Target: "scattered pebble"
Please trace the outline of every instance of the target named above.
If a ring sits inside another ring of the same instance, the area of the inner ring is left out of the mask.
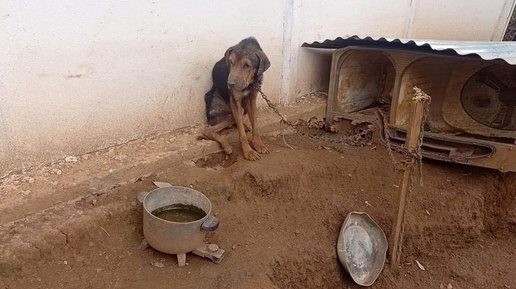
[[[151,262],[151,265],[155,267],[160,268],[164,267],[164,263],[160,261],[153,261],[155,262]]]
[[[149,246],[148,242],[147,242],[145,238],[144,241],[143,239],[140,245],[140,250],[142,251],[146,250]]]
[[[65,158],[65,162],[72,163],[74,163],[78,161],[78,158],[75,156],[69,156]]]
[[[419,268],[420,269],[424,271],[425,271],[425,269],[423,265],[417,260],[415,261],[417,265]]]
[[[236,244],[232,246],[232,250],[234,250],[238,247],[237,246]]]
[[[446,287],[448,289],[453,289],[453,287],[451,283],[448,283]]]
[[[66,260],[62,262],[64,263],[63,264],[67,265],[68,264]]]

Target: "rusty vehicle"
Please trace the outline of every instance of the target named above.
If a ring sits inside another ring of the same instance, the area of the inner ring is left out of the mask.
[[[384,132],[379,135],[384,139],[388,139],[393,147],[401,148],[405,141],[407,124],[409,119],[414,87],[418,87],[431,96],[432,100],[424,127],[424,136],[421,151],[423,157],[445,161],[496,169],[502,171],[516,171],[516,42],[436,41],[391,39],[353,36],[320,42],[304,43],[302,47],[333,49],[326,117],[327,122],[343,119],[359,122],[373,122],[378,119],[374,112],[381,108],[387,117]]]

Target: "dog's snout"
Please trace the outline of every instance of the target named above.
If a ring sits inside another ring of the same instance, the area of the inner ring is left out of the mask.
[[[236,78],[231,76],[229,76],[227,83],[227,85],[231,87],[235,85],[237,82]]]

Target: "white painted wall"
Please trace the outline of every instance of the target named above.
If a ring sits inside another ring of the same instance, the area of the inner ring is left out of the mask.
[[[312,64],[324,58],[326,63],[328,57],[313,49],[299,48],[302,43],[353,35],[379,37],[457,40],[502,40],[506,28],[515,4],[515,0],[453,0],[400,0],[396,1],[384,0],[291,0],[299,13],[295,13],[294,20],[298,28],[294,36],[295,39],[291,45],[292,49],[290,54],[291,62],[295,63],[289,73],[291,78],[290,87],[296,87],[288,92],[290,98],[314,88],[314,84],[321,83],[327,87],[327,78],[320,79],[320,68]]]
[[[299,47],[304,42],[355,34],[378,36],[423,38],[496,40],[502,37],[514,0],[455,0],[402,0],[398,1],[378,0],[291,0],[277,1],[198,0],[194,1],[164,0],[145,1],[51,0],[27,1],[5,0],[0,3],[0,120],[0,175],[10,170],[45,162],[68,155],[79,154],[149,135],[204,122],[203,95],[211,85],[211,68],[228,47],[251,35],[258,39],[272,63],[271,69],[266,72],[264,90],[275,99],[287,102],[301,94],[327,87],[330,53]]]

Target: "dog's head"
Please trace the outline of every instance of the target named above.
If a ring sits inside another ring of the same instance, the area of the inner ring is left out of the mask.
[[[241,91],[246,89],[250,85],[251,85],[256,78],[261,76],[270,66],[270,62],[258,43],[256,39],[251,37],[243,40],[238,44],[228,49],[225,53],[225,59],[230,71],[227,84],[230,89]]]

